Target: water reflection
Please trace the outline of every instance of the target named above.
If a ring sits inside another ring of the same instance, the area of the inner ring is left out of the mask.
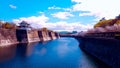
[[[33,50],[36,44],[37,45],[39,43],[25,43],[23,44],[22,42],[21,44],[17,44],[17,55],[20,56],[31,56],[34,51]]]
[[[0,47],[0,62],[4,62],[9,60],[15,57],[16,51],[16,45],[10,45],[12,46]]]
[[[94,57],[90,55],[85,52],[82,51],[81,54],[82,52],[82,56],[81,56],[79,68],[110,68],[110,67],[101,61]]]
[[[2,56],[6,56],[3,58],[8,61],[1,62],[0,64],[0,68],[98,68],[99,65],[96,64],[95,60],[91,60],[91,57],[90,57],[86,54],[81,51],[78,45],[79,43],[73,38],[59,38],[61,39],[54,40],[47,42],[41,43],[43,42],[33,43],[25,44],[21,44],[15,45],[10,47],[0,48],[0,61],[2,60]],[[9,55],[9,60],[7,60],[7,59]]]

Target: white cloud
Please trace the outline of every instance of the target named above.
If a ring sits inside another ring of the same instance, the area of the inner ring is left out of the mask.
[[[68,11],[72,11],[72,9],[70,8],[64,8],[53,6],[52,7],[48,7],[49,10],[61,10]]]
[[[49,9],[62,9],[62,8],[54,6],[50,7],[47,8]]]
[[[42,12],[39,12],[39,14],[44,15],[46,13]]]
[[[84,0],[70,0],[73,2],[79,3]]]
[[[58,12],[50,15],[53,15],[51,16],[61,19],[68,19],[69,17],[73,17],[74,15],[69,12]]]
[[[95,14],[89,13],[80,13],[79,16],[93,16]]]
[[[70,8],[63,8],[64,11],[67,11],[71,12],[73,10]]]
[[[13,19],[13,22],[18,25],[18,23],[23,22],[21,21],[25,21],[29,23],[30,23],[34,28],[36,24],[37,28],[39,24],[40,25],[47,22],[49,19],[49,18],[44,15],[40,15],[42,16],[36,16],[26,17],[22,17],[18,19]]]
[[[13,9],[14,9],[18,8],[14,5],[10,4],[9,7]]]
[[[80,31],[86,31],[88,29],[92,28],[91,25],[84,25],[79,22],[73,22],[69,23],[64,21],[54,22],[48,22],[49,18],[44,15],[40,15],[42,16],[36,16],[26,17],[28,18],[23,17],[18,19],[13,19],[13,22],[18,25],[18,23],[19,23],[24,20],[25,21],[29,23],[29,25],[30,23],[32,27],[36,28],[40,28],[47,27],[49,29],[56,31],[71,31],[75,30]]]
[[[80,22],[76,22],[68,23],[64,21],[61,21],[57,22],[50,22],[52,23],[48,22],[40,25],[43,27],[47,27],[49,29],[56,31],[74,31],[72,30],[81,31],[87,31],[87,29],[91,29],[92,27],[92,26],[88,24],[86,25],[81,24]]]
[[[85,13],[79,15],[82,15],[80,16],[85,15],[83,16],[87,15],[91,15],[89,16],[93,15],[97,17],[98,18],[106,17],[107,19],[112,18],[113,18],[117,15],[120,14],[119,3],[120,1],[118,0],[72,0],[72,2],[76,2],[76,4],[72,6],[73,11],[89,11],[89,13]]]

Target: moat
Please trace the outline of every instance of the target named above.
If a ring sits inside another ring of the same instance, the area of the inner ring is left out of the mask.
[[[80,49],[79,44],[77,40],[73,38],[69,38],[63,37],[65,38],[61,38],[59,39],[53,40],[46,42],[41,42],[29,44],[21,44],[13,45],[6,47],[0,47],[0,68],[106,68],[107,66],[103,63],[90,56],[85,53]]]

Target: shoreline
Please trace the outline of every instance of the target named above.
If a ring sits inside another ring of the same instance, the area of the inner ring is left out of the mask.
[[[51,31],[47,30],[46,31],[44,30],[27,30],[15,29],[17,30],[13,29],[15,30],[11,29],[0,29],[0,38],[1,36],[0,41],[0,47],[3,46],[7,46],[16,44],[21,43],[30,43],[44,41],[54,40],[55,39],[60,38],[59,34],[56,32]]]
[[[119,52],[120,48],[120,41],[116,39],[106,38],[94,38],[90,37],[92,38],[82,37],[80,38],[76,38],[78,41],[80,45],[79,45],[82,50],[85,51],[91,55],[97,58],[105,63],[111,67],[115,68],[119,68],[120,67],[119,62],[120,64],[120,56],[119,58],[120,54]]]

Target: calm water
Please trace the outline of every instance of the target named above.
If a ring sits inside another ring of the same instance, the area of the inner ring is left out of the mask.
[[[0,68],[103,68],[105,67],[103,63],[99,62],[93,58],[89,56],[83,52],[81,50],[79,47],[79,43],[73,38],[59,38],[61,39],[53,40],[48,42],[40,43],[24,44],[13,45],[8,47],[1,47],[0,50]]]

